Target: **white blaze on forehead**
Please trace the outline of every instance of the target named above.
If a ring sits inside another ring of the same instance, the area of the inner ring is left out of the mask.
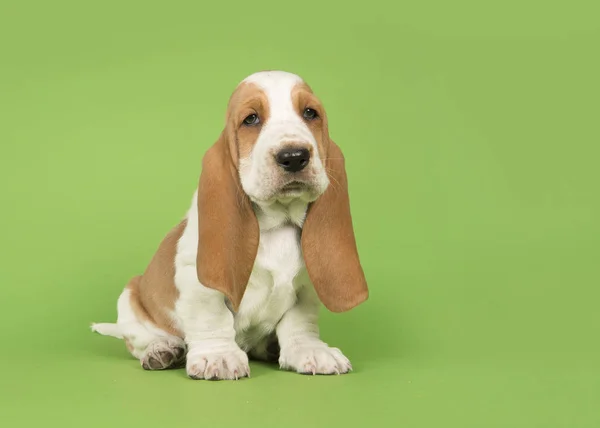
[[[243,82],[254,84],[263,90],[269,102],[270,121],[286,121],[300,119],[293,106],[292,99],[292,91],[296,85],[303,83],[303,79],[294,74],[282,71],[263,71],[248,76]]]

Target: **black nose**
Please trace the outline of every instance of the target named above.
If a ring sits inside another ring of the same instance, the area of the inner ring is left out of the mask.
[[[310,159],[310,153],[307,149],[303,148],[288,148],[280,151],[276,154],[276,160],[280,167],[282,167],[285,171],[290,172],[296,172],[300,171],[305,168],[308,164]]]

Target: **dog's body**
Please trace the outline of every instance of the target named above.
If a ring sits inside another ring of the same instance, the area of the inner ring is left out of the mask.
[[[324,110],[310,89],[297,75],[281,72],[261,72],[248,77],[238,87],[230,101],[226,128],[219,140],[206,154],[199,186],[185,219],[167,235],[144,274],[131,280],[118,300],[117,324],[94,324],[93,329],[100,333],[125,339],[128,348],[146,369],[162,369],[186,365],[188,375],[195,379],[235,379],[249,375],[248,356],[269,361],[279,361],[281,367],[303,373],[342,374],[351,370],[350,361],[338,350],[320,341],[317,322],[320,303],[337,312],[349,310],[367,298],[367,289],[355,246],[346,187],[342,153],[329,138]]]

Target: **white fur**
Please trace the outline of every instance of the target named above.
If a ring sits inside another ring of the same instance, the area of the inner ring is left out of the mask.
[[[260,229],[259,249],[248,285],[237,313],[232,313],[222,293],[206,287],[198,282],[196,266],[198,231],[197,192],[193,196],[191,206],[187,214],[187,225],[178,243],[175,261],[175,283],[180,295],[175,305],[174,320],[184,334],[187,347],[187,372],[190,377],[200,379],[236,379],[250,374],[247,352],[262,348],[262,342],[271,334],[276,332],[281,349],[279,362],[282,368],[303,373],[340,374],[352,370],[349,361],[338,349],[330,347],[320,340],[317,321],[320,304],[305,268],[300,243],[300,231],[305,217],[309,199],[305,194],[283,199],[274,197],[273,178],[279,173],[265,161],[271,151],[287,141],[311,143],[316,149],[308,167],[312,167],[321,194],[329,183],[317,154],[316,141],[307,127],[292,107],[291,91],[295,84],[301,81],[298,76],[281,72],[263,72],[251,76],[245,80],[259,85],[266,92],[270,105],[271,117],[263,127],[249,159],[243,159],[240,176],[244,189],[252,198]],[[128,302],[128,289],[119,298],[117,326],[97,323],[93,328],[100,333],[129,338],[135,349],[134,356],[144,358],[146,348],[155,343],[170,343],[176,339],[164,332],[137,320]]]

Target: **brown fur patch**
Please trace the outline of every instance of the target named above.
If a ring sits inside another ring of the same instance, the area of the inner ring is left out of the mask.
[[[259,234],[258,222],[252,208],[250,200],[241,187],[237,167],[232,160],[230,136],[232,132],[229,128],[233,126],[230,122],[219,139],[209,150],[204,157],[198,189],[198,225],[199,235],[196,267],[199,280],[205,286],[221,291],[229,299],[234,310],[238,309],[251,273],[255,258],[258,250]]]
[[[322,303],[332,312],[343,312],[351,309],[367,300],[369,292],[365,276],[358,255],[350,209],[347,178],[344,157],[339,147],[328,137],[325,143],[326,157],[324,163],[330,183],[326,191],[309,208],[302,232],[301,243],[304,257],[309,276]]]
[[[326,112],[322,103],[318,97],[313,92],[309,85],[303,82],[296,85],[292,91],[292,102],[295,109],[300,118],[303,118],[303,113],[306,108],[311,108],[317,112],[318,118],[311,120],[304,120],[316,140],[320,158],[323,160],[326,158],[326,150],[328,135],[328,124]]]
[[[327,114],[322,103],[306,83],[300,83],[292,91],[293,106],[302,119],[305,108],[315,109],[319,117],[312,120],[305,120],[317,143],[319,154],[331,183],[325,193],[309,207],[301,238],[302,247],[306,265],[311,280],[320,299],[328,309],[334,312],[345,312],[368,299],[368,288],[357,250],[351,216],[344,156],[339,147],[329,137]]]
[[[227,115],[228,125],[235,136],[233,139],[237,147],[232,149],[232,153],[236,153],[238,157],[242,159],[248,157],[256,142],[262,128],[269,118],[269,105],[267,97],[263,90],[252,83],[241,83],[231,96],[228,108]],[[244,119],[252,114],[257,114],[261,123],[252,126],[248,126],[243,124]]]
[[[188,220],[183,220],[180,224],[171,230],[163,240],[143,275],[132,278],[127,286],[130,291],[130,303],[138,319],[150,322],[159,328],[177,337],[183,337],[183,333],[175,326],[171,314],[174,310],[175,304],[179,294],[174,282],[175,270],[175,258],[177,250],[177,243],[184,231]]]

